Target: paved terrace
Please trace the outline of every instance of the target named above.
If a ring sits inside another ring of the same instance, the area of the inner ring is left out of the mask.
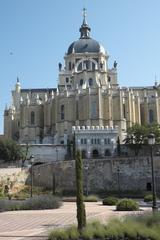
[[[52,210],[36,210],[18,211],[6,212],[0,213],[0,240],[46,240],[49,230],[54,228],[65,227],[76,223],[76,202],[65,202],[61,208]],[[85,203],[87,216],[87,220],[98,219],[103,222],[107,221],[110,217],[120,217],[129,214],[137,214],[137,212],[120,212],[114,211],[116,207],[108,206],[103,206],[101,202],[96,203]],[[152,208],[143,208],[144,211],[139,212],[141,215],[145,211],[150,211]]]

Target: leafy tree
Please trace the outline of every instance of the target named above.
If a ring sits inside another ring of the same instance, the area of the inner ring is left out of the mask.
[[[76,152],[76,191],[77,199],[76,197],[77,209],[77,213],[78,229],[81,231],[86,225],[86,219],[85,206],[83,202],[83,165],[81,153],[78,149]]]
[[[155,135],[155,140],[156,144],[159,144],[160,142],[160,125],[158,123],[155,123],[151,124],[147,126],[148,130],[148,136],[151,132],[152,133]]]
[[[24,167],[25,162],[27,159],[29,148],[29,144],[27,142],[26,147],[26,148],[23,153],[22,160],[22,167]]]
[[[4,139],[6,140],[0,140],[0,159],[2,159],[6,161],[13,161],[21,159],[25,158],[24,157],[23,151],[21,149],[20,145],[19,145],[15,142],[12,140]]]
[[[155,140],[157,144],[160,143],[160,125],[156,123],[152,123],[154,124],[144,125],[142,125],[136,124],[131,127],[127,129],[127,135],[126,139],[124,139],[125,144],[128,144],[130,148],[134,150],[135,151],[135,155],[138,155],[140,148],[141,150],[142,144],[148,144],[148,136],[151,132],[152,133],[155,135]]]

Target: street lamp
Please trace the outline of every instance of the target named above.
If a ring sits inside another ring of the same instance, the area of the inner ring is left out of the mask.
[[[56,161],[58,161],[58,149],[56,145]]]
[[[152,177],[152,199],[153,197],[152,208],[153,212],[157,211],[158,209],[156,201],[156,188],[155,179],[154,168],[153,153],[153,146],[155,143],[155,136],[152,132],[148,137],[148,144],[150,145],[151,161]]]
[[[118,165],[117,170],[117,176],[118,190],[118,196],[120,199],[120,169]]]
[[[55,179],[56,181],[55,177],[55,173],[53,171],[52,178],[52,194],[55,195],[55,194],[56,184],[55,186],[56,182]]]
[[[84,167],[86,174],[86,196],[88,196],[88,174],[89,164],[87,162],[84,166]]]
[[[30,196],[32,199],[33,193],[33,167],[34,159],[34,155],[32,155],[30,156],[31,168],[31,189]]]

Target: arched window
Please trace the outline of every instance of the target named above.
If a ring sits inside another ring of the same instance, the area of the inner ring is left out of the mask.
[[[95,70],[95,64],[96,63],[92,62],[92,70]]]
[[[94,149],[92,153],[93,158],[95,158],[99,157],[99,153],[97,149]]]
[[[64,120],[64,105],[61,105],[61,110],[60,114],[61,116],[61,120]]]
[[[92,86],[93,84],[93,79],[91,78],[89,78],[88,83],[89,81],[89,86]]]
[[[80,62],[77,69],[78,71],[82,71],[82,62]]]
[[[80,79],[80,86],[84,85],[83,84],[83,79]]]
[[[153,123],[154,119],[154,114],[152,109],[150,109],[149,112],[149,123]]]
[[[105,152],[105,156],[111,156],[111,153],[109,149],[106,149]]]
[[[96,102],[92,102],[91,105],[91,117],[93,118],[97,117],[97,103]]]
[[[35,123],[35,114],[32,110],[31,115],[31,125],[34,125]]]

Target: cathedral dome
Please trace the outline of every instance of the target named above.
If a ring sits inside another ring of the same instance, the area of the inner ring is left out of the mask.
[[[67,55],[69,55],[73,53],[87,53],[85,52],[92,53],[101,53],[105,54],[105,50],[103,46],[97,41],[91,38],[90,36],[90,32],[91,30],[89,26],[86,21],[86,13],[84,8],[83,22],[79,30],[81,34],[80,39],[76,41],[73,42],[69,47],[67,53]]]
[[[99,53],[101,52],[105,54],[105,50],[101,44],[95,40],[90,38],[80,38],[79,40],[72,43],[69,47],[67,53],[67,55],[74,53],[86,53],[84,52],[93,53]]]

